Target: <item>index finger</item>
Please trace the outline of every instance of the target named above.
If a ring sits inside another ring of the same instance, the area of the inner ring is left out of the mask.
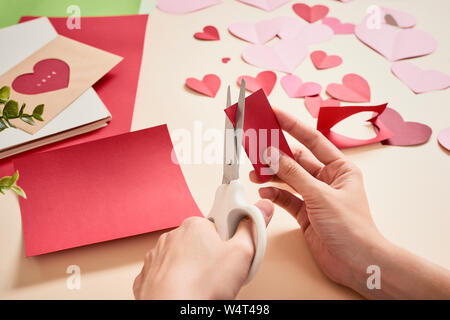
[[[344,157],[343,153],[338,149],[325,137],[317,130],[306,125],[291,115],[279,109],[273,108],[273,109],[281,128],[295,138],[311,151],[316,158],[325,165]]]

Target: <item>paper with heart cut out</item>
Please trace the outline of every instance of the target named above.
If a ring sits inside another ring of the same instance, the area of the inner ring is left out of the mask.
[[[322,19],[322,23],[330,27],[334,32],[334,34],[352,34],[354,33],[355,25],[351,23],[341,23],[341,22],[338,18],[332,17],[326,17]]]
[[[267,11],[271,11],[283,5],[292,0],[238,0],[241,2]]]
[[[328,41],[333,37],[334,33],[332,29],[328,26],[324,24],[306,24],[299,19],[294,17],[278,17],[273,20],[278,20],[280,26],[280,30],[278,36],[282,39],[296,39],[307,45],[320,43]]]
[[[355,34],[358,38],[361,41],[391,61],[395,61],[403,59],[423,56],[431,53],[437,48],[437,41],[429,33],[415,28],[413,29],[402,29],[386,24],[381,24],[379,28],[369,28],[367,22],[367,17],[363,22],[355,27]]]
[[[122,60],[121,57],[59,35],[54,39],[0,76],[0,86],[7,85],[11,87],[11,94],[9,98],[26,104],[24,112],[31,114],[34,107],[40,104],[44,104],[43,121],[35,121],[35,125],[30,125],[18,119],[10,119],[11,123],[18,128],[30,134],[36,133],[64,110]]]
[[[277,44],[272,47],[258,44],[252,45],[244,49],[242,56],[244,60],[248,63],[264,69],[281,71],[288,73],[293,73],[297,67],[305,58],[308,52],[308,49],[306,45],[294,39],[290,39],[286,40],[280,40]]]
[[[367,81],[362,77],[356,74],[346,74],[342,80],[342,84],[332,83],[327,86],[326,90],[329,95],[339,100],[349,102],[369,102],[371,94],[369,85]]]
[[[69,84],[70,68],[65,62],[59,59],[45,59],[36,63],[33,68],[33,73],[29,73],[20,75],[12,82],[12,87],[16,92],[29,95],[42,93],[67,88]]]
[[[312,82],[303,82],[299,76],[293,75],[285,75],[281,80],[281,84],[283,88],[287,94],[290,98],[299,98],[309,96],[313,96],[319,94],[323,88],[318,83]]]
[[[240,22],[232,23],[228,28],[229,32],[235,36],[241,39],[249,42],[255,44],[263,44],[276,37],[280,29],[280,24],[278,19],[273,19],[265,20],[255,23],[244,22]]]
[[[401,11],[384,7],[380,8],[383,13],[385,22],[387,24],[395,26],[402,28],[409,28],[413,27],[416,23],[416,21],[415,17],[408,13]]]
[[[336,55],[327,55],[327,53],[323,51],[319,50],[318,50],[311,53],[310,57],[313,64],[316,68],[317,69],[327,69],[332,68],[338,66],[342,63],[342,58]]]
[[[196,11],[203,9],[222,3],[222,0],[181,0],[183,1],[177,0],[158,0],[157,7],[161,10],[167,13],[174,14],[184,14]]]
[[[214,74],[207,74],[200,80],[190,77],[185,80],[186,86],[195,91],[204,95],[214,98],[220,88],[221,82],[220,78]]]
[[[195,39],[211,41],[220,40],[220,36],[218,31],[216,27],[212,26],[206,26],[203,28],[203,32],[198,32],[194,34]]]
[[[307,22],[312,23],[317,21],[323,18],[328,14],[329,10],[330,9],[326,6],[322,5],[315,5],[311,7],[309,5],[302,3],[297,3],[292,6],[293,11],[300,17],[307,21]]]
[[[423,70],[411,63],[403,61],[392,63],[391,70],[395,76],[408,86],[413,92],[418,93],[423,93],[436,90],[441,90],[450,87],[450,77],[446,74],[439,71],[433,70]]]
[[[386,127],[393,133],[393,136],[383,141],[382,144],[387,145],[406,146],[423,144],[428,141],[432,133],[432,131],[430,127],[424,124],[416,122],[409,122],[404,121],[401,115],[395,110],[391,108],[386,108],[386,110],[380,115],[375,123],[374,122],[376,131],[379,131],[379,126]]]
[[[335,99],[331,98],[324,100],[318,95],[317,96],[313,96],[305,97],[304,104],[310,114],[313,118],[317,118],[320,110],[320,108],[325,107],[340,106],[340,101]]]
[[[341,149],[366,145],[376,143],[391,138],[394,134],[389,128],[382,123],[377,121],[380,115],[385,111],[387,104],[384,104],[376,106],[355,106],[333,107],[320,108],[317,124],[317,129],[337,147]],[[362,112],[366,112],[371,111],[377,114],[367,121],[377,125],[377,136],[373,138],[364,140],[351,138],[337,133],[331,130],[339,122],[355,114]]]
[[[442,130],[438,135],[438,140],[441,146],[445,148],[446,150],[450,151],[450,127],[447,128]]]
[[[277,78],[276,74],[270,70],[261,72],[255,77],[248,76],[246,75],[238,77],[237,84],[240,86],[242,79],[245,79],[246,83],[246,90],[253,92],[257,91],[262,88],[267,97],[269,96],[273,89],[275,85]]]

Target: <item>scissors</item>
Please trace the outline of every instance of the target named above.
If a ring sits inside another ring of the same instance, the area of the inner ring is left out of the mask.
[[[213,206],[208,217],[216,226],[218,233],[222,240],[228,240],[233,236],[241,220],[247,217],[252,220],[256,228],[256,233],[257,237],[255,254],[246,280],[247,284],[254,276],[259,268],[265,254],[267,238],[265,221],[261,212],[256,206],[250,204],[245,201],[243,185],[239,182],[239,168],[240,150],[242,142],[244,117],[245,113],[245,79],[241,83],[237,111],[236,109],[235,128],[226,114],[225,117],[224,159],[223,168],[223,178],[222,183],[217,189]],[[228,87],[227,98],[227,107],[231,106],[231,98],[230,87]]]

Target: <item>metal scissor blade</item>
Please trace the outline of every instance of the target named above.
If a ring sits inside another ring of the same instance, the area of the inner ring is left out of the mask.
[[[246,83],[244,79],[242,79],[241,82],[240,86],[240,90],[238,104],[235,120],[236,124],[235,131],[236,129],[236,151],[237,155],[236,155],[238,163],[240,160],[240,153],[243,135],[243,129],[245,114],[245,97]]]

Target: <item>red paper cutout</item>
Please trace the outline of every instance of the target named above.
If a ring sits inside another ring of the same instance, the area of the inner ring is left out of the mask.
[[[159,126],[47,152],[33,154],[14,161],[15,168],[21,172],[20,185],[27,191],[28,199],[20,202],[26,256],[33,256],[66,249],[135,235],[178,226],[186,217],[202,215],[193,198],[186,183],[179,165],[172,161],[172,153],[173,149],[167,126]],[[122,187],[118,189],[119,180]],[[39,164],[38,171],[35,164]]]
[[[241,79],[245,79],[246,83],[246,90],[251,91],[249,92],[254,92],[262,88],[267,97],[269,96],[273,89],[275,85],[277,78],[276,74],[272,71],[262,71],[256,77],[246,76],[248,75],[238,77],[237,82],[240,87]]]
[[[202,40],[206,40],[211,41],[220,40],[220,36],[218,31],[216,27],[212,26],[206,26],[203,28],[203,32],[198,32],[194,34],[194,37],[197,39]]]
[[[316,5],[311,7],[303,3],[297,3],[292,6],[293,11],[300,17],[309,22],[312,23],[319,20],[323,18],[328,14],[329,10],[330,9],[326,6],[322,5]]]
[[[342,62],[342,58],[336,55],[327,55],[327,53],[323,51],[319,50],[318,50],[311,53],[310,56],[312,62],[316,68],[317,69],[327,69],[332,68],[338,66],[343,63]]]
[[[12,88],[18,93],[30,95],[44,93],[66,88],[68,87],[70,75],[70,68],[68,64],[62,60],[58,59],[45,59],[36,63],[33,68],[33,73],[23,74],[16,77],[12,83]]]
[[[324,100],[318,95],[316,96],[305,97],[305,98],[304,102],[305,106],[313,118],[317,118],[319,113],[320,108],[323,107],[340,106],[340,102],[341,101],[330,98],[326,100]]]
[[[228,63],[231,59],[232,58],[226,57],[222,58],[221,60],[224,64]]]
[[[337,147],[341,149],[346,148],[360,146],[379,142],[391,138],[394,134],[381,122],[377,120],[381,114],[385,111],[387,104],[383,104],[376,106],[353,106],[320,108],[317,125],[317,129]],[[376,137],[364,140],[351,138],[337,133],[331,130],[337,123],[355,114],[362,112],[372,111],[376,113],[376,115],[367,121],[377,125],[378,132]]]
[[[327,86],[326,90],[329,95],[337,99],[342,101],[353,102],[369,102],[371,94],[369,85],[367,81],[362,77],[356,74],[348,74],[343,77],[342,82],[343,84],[332,83]]]
[[[215,97],[217,93],[220,88],[221,82],[220,78],[217,75],[213,74],[208,74],[204,76],[202,80],[199,80],[195,78],[190,78],[186,79],[186,85],[191,89],[198,92],[211,97]]]
[[[243,140],[243,145],[248,157],[252,163],[259,180],[262,182],[268,181],[273,175],[263,171],[269,171],[268,166],[261,162],[262,155],[267,148],[271,146],[275,147],[283,152],[292,158],[294,157],[285,138],[270,104],[262,89],[260,89],[246,98],[245,103],[245,118],[243,126],[244,132],[248,134],[256,131],[256,141],[253,141],[244,135]],[[224,110],[226,114],[235,126],[235,118],[237,103]],[[278,141],[272,141],[272,133],[278,134]],[[267,142],[262,139],[267,138]]]

